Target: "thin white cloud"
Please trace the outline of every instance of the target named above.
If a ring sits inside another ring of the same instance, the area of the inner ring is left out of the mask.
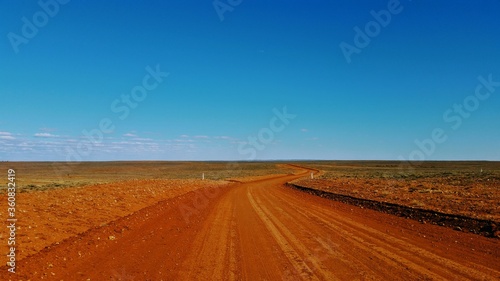
[[[136,137],[138,136],[132,133],[127,133],[122,135],[125,137]]]
[[[189,138],[189,135],[188,135],[182,134],[184,135],[180,135],[181,138]]]
[[[301,132],[308,132],[309,130],[305,128],[300,129]]]
[[[122,135],[125,133],[136,135],[140,135],[133,131],[124,132],[115,138],[111,137],[104,137],[100,142],[94,143],[89,142],[88,138],[79,135],[75,136],[61,135],[49,132],[45,130],[40,129],[32,134],[25,136],[4,131],[0,131],[0,156],[5,154],[8,157],[18,157],[29,159],[49,159],[59,160],[76,159],[73,154],[69,154],[68,150],[76,153],[79,143],[84,144],[85,148],[91,144],[91,155],[80,155],[82,160],[102,159],[106,159],[115,155],[126,157],[135,157],[140,158],[144,155],[184,155],[195,153],[200,153],[202,149],[210,149],[213,145],[217,146],[213,149],[221,149],[225,143],[230,143],[238,139],[227,136],[221,136],[217,137],[209,135],[189,135],[179,136],[173,139],[161,139],[134,137],[126,137]]]
[[[128,141],[118,141],[114,142],[111,143],[115,144],[128,144],[132,145],[137,143],[136,142]]]
[[[35,133],[34,135],[35,137],[48,138],[55,138],[60,136],[49,133]]]
[[[40,131],[48,133],[56,131],[56,129],[54,128],[43,127],[39,129]]]
[[[204,135],[196,135],[198,136],[194,136],[194,138],[201,139],[208,139],[211,137]]]
[[[194,140],[190,139],[175,139],[172,141],[176,142],[180,143],[179,142],[183,143],[190,142],[194,142]]]
[[[0,132],[0,139],[7,140],[13,140],[17,139],[11,134],[13,133],[7,132],[2,132],[4,131]]]

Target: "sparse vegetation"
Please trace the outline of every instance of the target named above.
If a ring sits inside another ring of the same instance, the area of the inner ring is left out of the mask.
[[[71,187],[79,187],[87,185],[137,179],[192,179],[201,178],[204,172],[205,179],[216,180],[238,179],[240,178],[273,174],[286,174],[294,172],[291,168],[279,163],[263,162],[178,162],[156,161],[144,161],[140,162],[74,162],[70,163],[58,162],[0,162],[0,170],[6,170],[13,167],[18,173],[19,192],[28,192]],[[1,186],[0,191],[5,190],[5,186]]]
[[[500,220],[500,209],[497,205],[500,201],[500,162],[424,162],[411,171],[400,169],[398,162],[370,161],[322,161],[305,163],[303,165],[323,171],[322,175],[313,180],[301,180],[300,184],[331,192],[363,198],[406,205],[416,207],[486,219]]]

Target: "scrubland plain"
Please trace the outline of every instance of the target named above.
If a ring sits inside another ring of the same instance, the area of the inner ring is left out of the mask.
[[[410,170],[400,168],[397,162],[372,161],[214,162],[84,162],[80,163],[20,162],[0,162],[0,170],[15,169],[18,187],[16,204],[18,221],[16,274],[9,273],[5,267],[0,268],[0,280],[325,280],[367,279],[400,280],[449,279],[493,280],[500,277],[500,247],[498,238],[482,236],[392,215],[319,197],[291,188],[289,183],[366,200],[394,203],[409,208],[417,208],[498,222],[500,164],[496,162],[426,162]],[[6,217],[7,201],[5,195],[0,204],[0,217]],[[8,232],[0,232],[0,240],[7,240]]]

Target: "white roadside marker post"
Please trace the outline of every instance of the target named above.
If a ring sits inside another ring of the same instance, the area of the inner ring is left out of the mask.
[[[310,175],[312,180],[314,177],[313,172],[312,171]]]
[[[206,179],[205,178],[204,173],[202,173],[202,180]]]

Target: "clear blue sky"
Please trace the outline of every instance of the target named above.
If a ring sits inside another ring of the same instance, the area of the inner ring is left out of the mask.
[[[400,158],[500,160],[500,87],[497,82],[481,84],[478,77],[500,82],[500,1],[475,1],[383,1],[243,1],[234,7],[222,0],[214,7],[213,1],[69,1],[47,6],[46,11],[35,1],[2,0],[0,16],[1,41],[0,46],[0,160],[116,160],[139,159],[180,160],[286,159],[396,159]],[[416,142],[432,138],[434,129],[441,129],[442,136],[419,147]],[[102,133],[102,140],[97,133],[93,142],[84,136],[83,130]],[[141,101],[122,102],[122,96],[130,96],[132,90]],[[148,68],[162,72],[157,81],[148,76]],[[99,123],[104,119],[113,130],[100,130]],[[139,96],[144,79],[149,90],[145,96]],[[345,57],[346,44],[358,50]],[[275,117],[285,106],[289,117]],[[459,112],[458,106],[465,101],[469,103]],[[474,96],[478,86],[482,99]],[[378,24],[371,10],[380,15]]]

